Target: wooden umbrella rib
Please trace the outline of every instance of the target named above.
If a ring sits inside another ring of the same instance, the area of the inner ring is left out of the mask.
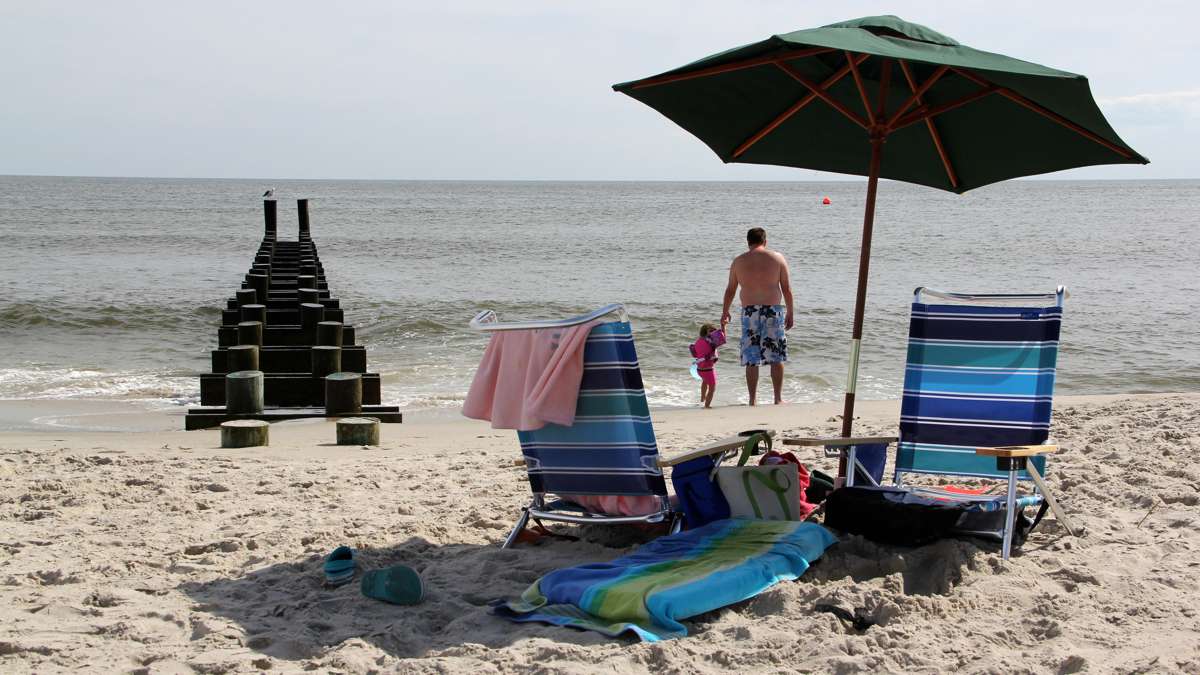
[[[906,61],[901,60],[900,63],[910,87],[913,91],[912,95],[893,113],[887,123],[889,126],[894,124],[914,103],[921,104],[923,95],[949,70],[949,66],[940,66],[919,88],[913,87],[914,80],[909,69]]]
[[[836,51],[829,48],[811,48],[740,61],[683,73],[671,74],[648,78],[632,85],[631,89],[638,89],[725,73],[765,65],[774,64],[786,61]]]
[[[985,86],[978,90],[952,101],[935,106],[924,105],[903,117],[890,127],[891,132],[897,131],[919,121],[936,116],[970,103],[986,96],[997,92],[998,88],[994,86]]]
[[[867,121],[852,111],[843,104],[835,99],[806,77],[795,71],[786,63],[776,63],[775,65],[801,84],[806,87],[819,98],[859,126],[865,129],[869,128]]]
[[[1049,119],[1064,127],[1109,149],[1127,159],[1134,157],[1132,152],[1110,141],[1008,88],[998,86],[983,77],[964,69],[953,68],[954,72],[982,86],[994,87],[999,94],[1032,111]]]
[[[754,134],[735,149],[731,156],[734,160],[739,157],[760,140],[771,133],[784,122],[817,98],[816,94],[809,92],[768,124]],[[820,85],[822,89],[826,89],[842,79],[851,71],[851,67],[860,63],[868,58],[868,55],[854,55],[853,58],[849,58],[846,64],[823,81]]]
[[[856,87],[860,95],[868,120],[871,125],[875,125],[875,119],[864,84],[856,63],[851,52],[846,51],[847,60],[851,70]]]
[[[929,134],[942,163],[952,187],[958,189],[958,179],[943,144],[933,118],[926,117],[924,121]],[[915,83],[915,79],[906,61],[899,60],[901,70],[913,94],[909,100],[922,104],[921,96],[931,83],[931,81],[935,81],[948,69],[943,65],[922,87],[918,88]]]

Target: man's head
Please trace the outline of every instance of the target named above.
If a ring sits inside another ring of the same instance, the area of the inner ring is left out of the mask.
[[[760,227],[756,227],[748,230],[747,233],[747,240],[748,246],[752,248],[765,245],[767,241],[766,231]]]

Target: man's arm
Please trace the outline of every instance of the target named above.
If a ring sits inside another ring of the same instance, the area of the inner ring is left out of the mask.
[[[730,309],[732,301],[736,293],[738,286],[737,277],[735,271],[736,260],[735,263],[731,264],[727,286],[724,292],[722,313],[720,322],[722,330],[731,321]]]
[[[781,271],[780,286],[783,297],[785,301],[786,311],[785,330],[789,330],[794,326],[793,309],[794,304],[792,290],[790,284],[790,272],[786,260],[781,258]]]

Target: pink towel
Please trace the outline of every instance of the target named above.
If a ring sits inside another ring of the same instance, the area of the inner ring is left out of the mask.
[[[472,419],[491,420],[493,428],[528,431],[539,429],[549,422],[569,427],[573,424],[583,368],[584,345],[591,329],[599,320],[567,328],[497,331],[493,334],[479,366],[463,407],[463,414]]]

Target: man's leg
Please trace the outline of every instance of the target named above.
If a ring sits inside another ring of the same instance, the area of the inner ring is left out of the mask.
[[[756,405],[756,397],[759,371],[757,366],[748,366],[746,368],[746,379],[749,396],[749,405],[752,406]]]
[[[784,371],[784,363],[772,363],[770,371],[772,383],[774,391],[774,403],[779,405],[782,401],[782,390]]]

